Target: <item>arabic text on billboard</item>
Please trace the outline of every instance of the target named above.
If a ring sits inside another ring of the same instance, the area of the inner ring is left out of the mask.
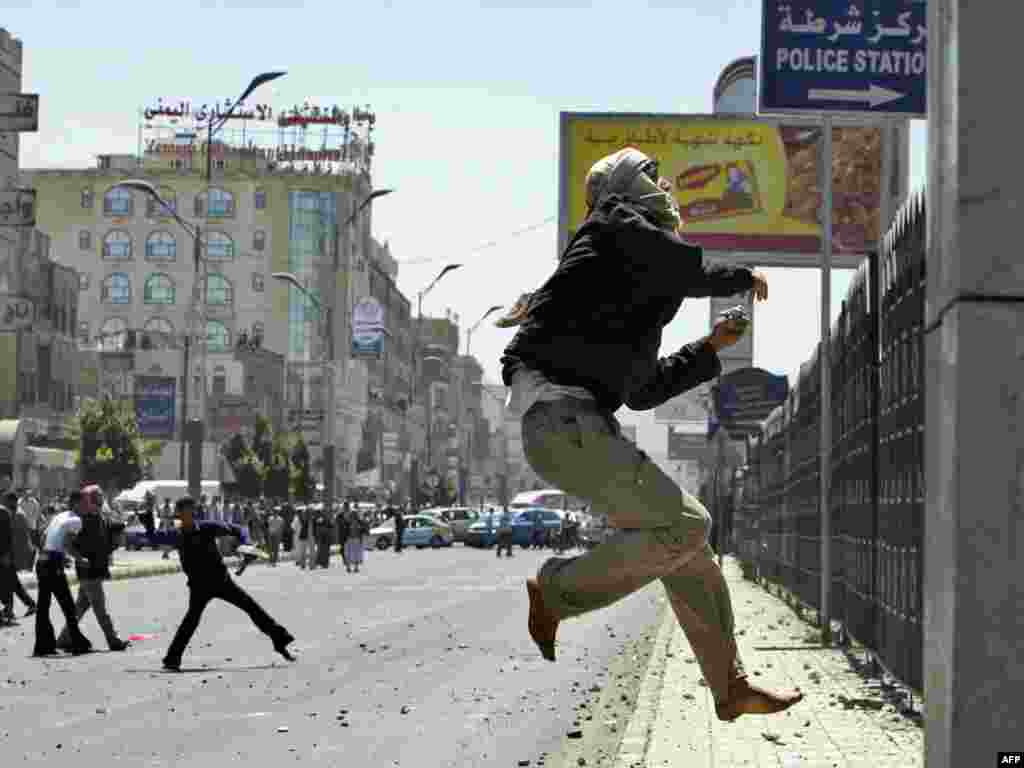
[[[383,306],[373,297],[365,297],[356,304],[353,310],[352,333],[352,356],[358,358],[365,358],[379,359],[382,354],[385,331]]]
[[[175,391],[176,383],[174,377],[135,376],[135,407],[138,431],[142,436],[152,438],[173,438],[175,429]]]
[[[596,160],[631,145],[658,161],[660,175],[670,181],[683,214],[686,238],[710,250],[818,254],[821,249],[821,229],[817,212],[821,203],[818,178],[819,127],[809,124],[791,124],[772,120],[690,116],[578,115],[563,113],[565,144],[563,152],[569,235],[579,227],[586,215],[584,179]],[[833,128],[833,247],[835,254],[861,254],[876,244],[880,229],[881,131],[874,127],[843,126]]]

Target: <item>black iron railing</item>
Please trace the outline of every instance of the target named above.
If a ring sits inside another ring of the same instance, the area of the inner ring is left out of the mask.
[[[924,517],[924,353],[922,327],[924,314],[926,214],[923,195],[906,203],[884,239],[881,253],[871,254],[858,269],[830,336],[832,445],[830,506],[832,517],[832,613],[849,635],[875,652],[882,664],[909,686],[922,689],[922,598]],[[732,544],[746,572],[780,585],[812,609],[820,606],[821,558],[819,487],[819,355],[805,363],[786,402],[764,422],[760,435],[751,442],[742,488],[737,500]]]

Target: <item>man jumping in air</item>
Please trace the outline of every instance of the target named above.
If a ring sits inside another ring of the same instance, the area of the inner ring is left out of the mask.
[[[527,629],[545,658],[554,662],[558,622],[611,604],[659,578],[663,582],[674,611],[698,659],[721,720],[732,720],[743,714],[769,714],[787,709],[802,697],[764,691],[749,683],[738,656],[729,591],[708,542],[712,519],[703,505],[679,486],[622,434],[614,413],[624,404],[635,410],[648,410],[720,374],[718,351],[738,341],[746,327],[742,319],[722,318],[709,335],[659,360],[662,330],[675,316],[685,297],[730,296],[749,290],[757,300],[767,299],[767,279],[744,267],[706,267],[701,249],[680,238],[680,214],[669,183],[659,176],[657,162],[628,147],[596,162],[585,180],[589,216],[570,241],[553,274],[537,291],[526,295],[497,323],[500,327],[521,326],[502,358],[504,382],[522,417],[523,449],[532,468],[553,486],[602,508],[616,533],[580,557],[548,559],[527,585],[530,606]]]

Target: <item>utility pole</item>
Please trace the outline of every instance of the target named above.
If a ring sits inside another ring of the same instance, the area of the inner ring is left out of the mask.
[[[179,480],[186,480],[187,476],[186,465],[186,426],[188,422],[189,398],[190,352],[191,333],[187,329],[184,338],[182,388],[182,405],[180,423]]]

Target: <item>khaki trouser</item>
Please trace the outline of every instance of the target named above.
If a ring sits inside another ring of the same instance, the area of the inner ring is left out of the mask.
[[[679,486],[630,441],[622,437],[616,418],[599,410],[593,403],[569,398],[534,404],[523,417],[522,431],[525,456],[536,473],[563,492],[591,502],[597,510],[605,512],[615,533],[580,557],[547,559],[538,575],[546,607],[561,620],[609,605],[659,578],[663,582],[674,612],[697,657],[705,679],[718,702],[727,700],[730,681],[743,675],[734,637],[733,614],[727,586],[708,543],[712,520],[704,506]]]
[[[113,622],[106,608],[103,580],[79,580],[78,594],[75,605],[77,619],[81,622],[86,613],[92,608],[100,627],[103,632],[109,646],[113,646],[120,641],[114,627]],[[58,647],[70,646],[71,640],[68,627],[64,627],[57,641]]]

